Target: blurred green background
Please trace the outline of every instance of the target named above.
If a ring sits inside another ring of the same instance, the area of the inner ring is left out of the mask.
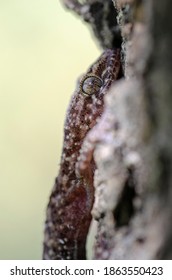
[[[77,77],[87,69],[92,62],[96,59],[100,52],[90,34],[88,27],[82,24],[80,19],[64,9],[59,0],[0,0],[0,189],[0,259],[41,259],[43,234],[43,224],[45,217],[45,210],[50,192],[54,183],[54,179],[58,172],[63,134],[63,127],[65,112],[71,95],[74,90]]]

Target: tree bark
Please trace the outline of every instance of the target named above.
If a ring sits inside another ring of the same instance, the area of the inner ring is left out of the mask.
[[[172,157],[172,112],[171,108],[172,104],[172,54],[171,50],[172,42],[172,19],[171,15],[172,1],[168,0],[113,0],[117,13],[117,21],[120,27],[122,36],[122,60],[124,76],[120,81],[116,82],[110,90],[105,100],[105,109],[101,119],[96,128],[98,134],[94,153],[94,157],[97,167],[94,184],[95,188],[95,202],[92,212],[93,218],[99,222],[93,254],[95,259],[172,259],[172,253]]]

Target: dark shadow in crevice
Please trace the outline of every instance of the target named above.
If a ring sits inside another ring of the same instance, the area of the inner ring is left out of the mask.
[[[130,220],[134,213],[134,209],[133,200],[136,196],[135,186],[136,184],[134,177],[134,173],[132,169],[129,169],[128,172],[128,177],[127,179],[121,195],[121,197],[118,204],[114,210],[113,214],[114,214],[115,223],[116,227],[119,227],[128,225]]]

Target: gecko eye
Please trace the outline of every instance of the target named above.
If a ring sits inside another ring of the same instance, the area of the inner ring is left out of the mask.
[[[80,83],[80,87],[82,94],[89,96],[97,93],[100,89],[103,84],[103,80],[97,76],[95,75],[89,74],[91,75],[87,75],[83,78],[85,79],[82,79]]]

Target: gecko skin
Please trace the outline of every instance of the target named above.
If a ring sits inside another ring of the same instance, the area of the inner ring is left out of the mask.
[[[91,220],[91,211],[94,200],[94,192],[93,179],[95,168],[94,160],[91,160],[89,166],[82,176],[79,173],[77,166],[77,161],[79,157],[83,142],[87,134],[95,125],[103,112],[104,102],[104,96],[114,80],[118,79],[120,71],[120,49],[107,49],[93,65],[88,69],[87,74],[83,76],[78,84],[77,88],[72,97],[67,113],[64,130],[64,141],[59,173],[52,192],[47,209],[47,214],[45,226],[43,259],[57,260],[72,259],[86,259],[86,240]]]

